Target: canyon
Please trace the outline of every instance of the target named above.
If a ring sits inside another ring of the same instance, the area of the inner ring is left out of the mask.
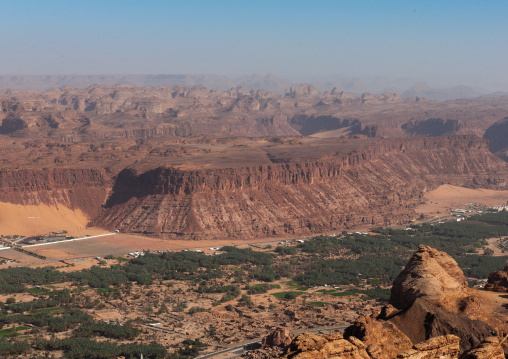
[[[413,208],[425,201],[425,194],[444,184],[472,188],[507,189],[506,136],[507,96],[498,96],[440,102],[415,97],[406,99],[387,93],[377,97],[367,93],[357,96],[337,90],[321,94],[311,85],[295,86],[282,96],[259,90],[234,89],[223,91],[196,86],[151,87],[94,85],[86,89],[65,87],[46,91],[0,90],[0,148],[2,152],[0,178],[0,203],[24,206],[45,205],[64,209],[85,215],[89,226],[166,238],[206,239],[293,236],[411,223],[420,217]]]

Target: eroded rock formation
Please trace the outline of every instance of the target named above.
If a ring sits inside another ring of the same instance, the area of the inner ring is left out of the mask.
[[[294,337],[292,330],[288,327],[280,327],[275,329],[262,340],[262,348],[273,347],[287,347],[293,341]]]
[[[476,290],[468,288],[463,274],[454,260],[447,254],[426,246],[420,246],[396,280],[392,288],[391,302],[399,307],[388,305],[379,313],[359,317],[343,334],[333,334],[322,336],[307,333],[297,336],[279,357],[304,359],[308,358],[337,359],[356,358],[389,359],[395,358],[406,359],[440,358],[457,359],[479,359],[504,358],[504,352],[498,339],[496,329],[490,326],[493,317],[485,312],[476,314],[489,323],[476,319],[474,313],[464,308],[464,299],[472,296],[478,297]],[[499,321],[495,323],[503,330],[505,324]],[[460,309],[457,303],[463,303]]]
[[[420,298],[424,298],[429,301],[438,302],[443,301],[450,296],[458,296],[465,295],[465,291],[468,286],[466,278],[454,259],[447,254],[439,251],[428,246],[421,245],[413,255],[404,269],[394,281],[391,292],[390,303],[396,307],[401,309],[406,308],[413,304],[416,299]]]
[[[409,222],[417,216],[411,209],[422,200],[425,189],[433,189],[445,182],[460,186],[506,188],[507,165],[487,151],[486,143],[473,137],[398,140],[378,140],[374,144],[349,152],[337,150],[317,158],[293,158],[277,153],[270,154],[271,164],[232,168],[225,167],[190,170],[185,170],[168,167],[158,168],[142,173],[128,169],[119,174],[104,210],[94,223],[108,228],[120,228],[124,231],[166,236],[175,235],[195,235],[199,238],[229,236],[255,237],[318,233],[362,226],[383,226]]]
[[[327,133],[331,131],[330,136],[365,134],[369,136],[386,137],[474,135],[491,139],[494,148],[502,150],[507,148],[506,136],[500,135],[506,128],[502,121],[508,110],[506,97],[486,97],[475,99],[440,102],[421,99],[417,97],[402,99],[396,95],[388,93],[376,96],[367,92],[357,97],[336,89],[321,96],[313,85],[304,84],[290,89],[284,97],[261,90],[247,90],[240,88],[233,88],[228,91],[210,90],[202,86],[140,87],[129,85],[94,85],[84,89],[65,87],[46,91],[0,90],[0,135],[23,137],[37,136],[78,141],[100,138],[122,137],[136,139],[173,136],[184,137],[206,133],[225,133],[236,136],[291,136]],[[326,127],[319,123],[321,118],[329,118]],[[291,123],[296,116],[301,122],[295,127]],[[299,133],[298,125],[306,131]]]
[[[6,144],[0,143],[1,149],[5,156],[0,162],[3,166],[0,185],[0,201],[18,204],[65,204],[68,208],[80,208],[91,218],[94,225],[127,232],[142,233],[169,238],[183,236],[194,239],[235,237],[240,238],[286,236],[347,230],[360,227],[387,226],[410,222],[417,217],[414,207],[422,202],[425,193],[445,183],[473,188],[503,189],[507,187],[508,165],[489,152],[486,141],[472,136],[405,139],[378,139],[354,136],[346,139],[289,138],[235,139],[200,138],[182,142],[175,140],[106,141],[57,143],[47,140],[32,142],[13,140]]]
[[[487,283],[484,288],[486,291],[501,292],[508,292],[508,263],[503,270],[499,271],[494,271],[489,274]]]

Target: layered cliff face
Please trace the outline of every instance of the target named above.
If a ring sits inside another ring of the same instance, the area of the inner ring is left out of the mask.
[[[23,205],[37,205],[42,204],[54,206],[62,205],[71,209],[79,209],[90,218],[96,217],[107,196],[110,186],[110,179],[101,171],[90,169],[73,169],[55,168],[49,169],[0,170],[0,202],[4,202]]]
[[[119,228],[123,231],[168,236],[185,234],[195,238],[220,237],[261,237],[279,235],[320,233],[362,226],[383,226],[407,222],[415,217],[413,207],[421,201],[425,191],[446,183],[462,186],[489,188],[505,188],[508,165],[488,152],[487,143],[473,137],[395,140],[380,140],[351,152],[338,152],[310,160],[285,160],[281,157],[274,158],[275,163],[247,167],[186,170],[171,168],[158,168],[139,174],[132,170],[125,170],[119,174],[103,212],[94,220],[94,224],[110,228]]]

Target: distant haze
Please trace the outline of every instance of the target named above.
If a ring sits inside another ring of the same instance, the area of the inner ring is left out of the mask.
[[[232,88],[239,87],[249,90],[263,89],[279,95],[283,95],[300,82],[290,82],[274,75],[268,75],[264,76],[256,75],[231,78],[221,75],[171,75],[161,74],[159,75],[56,75],[36,76],[32,75],[0,76],[0,90],[12,89],[31,90],[48,90],[68,86],[82,89],[95,85],[113,85],[122,84],[153,87],[160,86],[183,86],[188,87],[201,86],[211,89],[227,90]],[[428,83],[420,82],[415,83],[413,79],[400,79],[385,77],[363,78],[337,78],[331,77],[323,81],[313,81],[312,85],[321,93],[328,92],[335,88],[345,91],[358,96],[365,92],[371,92],[375,94],[380,94],[386,92],[395,93],[403,97],[423,97],[428,99],[440,101],[475,97],[493,94],[481,89],[464,86],[456,86],[449,88],[432,88]]]
[[[508,2],[503,0],[477,1],[378,1],[325,1],[279,0],[237,1],[233,0],[151,1],[79,1],[35,0],[13,1],[0,0],[2,8],[0,26],[0,75],[28,75],[215,74],[236,80],[245,75],[260,74],[261,79],[271,73],[288,83],[312,82],[320,84],[344,81],[358,81],[358,90],[362,81],[375,91],[392,88],[397,92],[407,91],[417,83],[426,82],[429,88],[449,88],[466,84],[475,95],[508,90],[508,49],[506,45]]]

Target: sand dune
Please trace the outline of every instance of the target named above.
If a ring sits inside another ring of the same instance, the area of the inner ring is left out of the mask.
[[[39,205],[19,205],[10,203],[0,202],[0,235],[27,235],[27,236],[50,233],[49,232],[66,230],[71,236],[77,236],[87,234],[94,234],[98,230],[86,228],[89,219],[79,210],[73,210],[61,205],[57,206]]]

